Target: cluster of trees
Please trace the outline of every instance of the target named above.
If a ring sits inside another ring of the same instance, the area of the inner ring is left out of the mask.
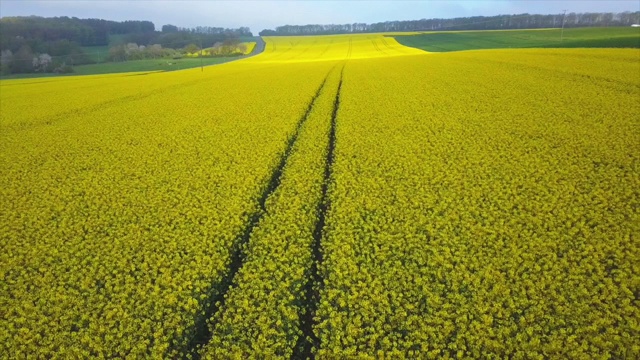
[[[175,57],[178,51],[190,45],[205,46],[237,40],[241,37],[253,36],[248,27],[234,29],[211,27],[180,28],[173,25],[164,25],[161,31],[156,31],[155,25],[149,21],[126,21],[120,22],[98,19],[84,19],[64,17],[47,18],[34,16],[0,18],[0,74],[62,71],[66,72],[71,71],[72,66],[97,62],[96,58],[90,56],[83,51],[83,47],[111,45],[110,52],[98,60],[117,61],[164,57]],[[120,35],[115,43],[112,35]]]
[[[191,29],[178,29],[180,30],[149,34],[148,33],[132,34],[125,37],[126,43],[117,44],[109,48],[108,61],[123,61],[167,57],[177,58],[185,54],[194,54],[203,49],[210,49],[202,53],[205,57],[242,55],[242,51],[238,52],[240,43],[239,33],[231,29],[225,29],[221,32],[198,32]]]
[[[212,48],[208,49],[207,56],[226,56],[243,55],[247,49],[246,45],[240,43],[240,41],[236,38],[234,39],[229,39],[223,42],[219,42],[214,44]]]
[[[83,47],[108,45],[110,35],[151,32],[155,31],[155,25],[148,21],[126,21],[120,22],[98,19],[81,19],[74,17],[55,17],[49,18],[34,16],[26,17],[0,17],[0,74],[43,72],[72,72],[72,66],[93,63],[93,59],[83,51]]]
[[[34,48],[43,43],[64,40],[75,42],[82,46],[104,46],[109,44],[109,34],[126,34],[156,31],[153,23],[149,21],[126,21],[120,22],[97,19],[84,19],[64,17],[56,17],[48,18],[33,16],[26,17],[6,17],[0,18],[0,48],[15,51],[26,44]]]
[[[77,44],[66,40],[61,40],[42,46],[36,52],[28,45],[23,45],[15,52],[10,49],[0,50],[0,74],[4,75],[20,73],[47,72],[67,73],[73,71],[72,66],[93,63],[92,59],[86,54],[82,50]],[[44,51],[41,49],[49,49]]]
[[[216,43],[223,43],[226,41],[239,39],[242,37],[252,37],[253,35],[248,27],[241,27],[237,29],[198,26],[194,28],[183,28],[172,25],[164,25],[161,32],[149,32],[133,33],[124,37],[124,43],[134,43],[148,46],[154,44],[159,44],[164,48],[181,49],[191,44],[195,44],[209,47]]]
[[[135,43],[145,45],[159,44],[165,48],[179,49],[184,48],[190,44],[205,45],[211,46],[215,43],[224,41],[231,37],[225,34],[208,34],[196,33],[185,31],[179,31],[177,32],[132,34],[124,38],[126,43]]]
[[[107,60],[116,62],[120,61],[135,60],[174,57],[179,56],[180,53],[174,49],[164,48],[159,44],[155,44],[147,46],[134,43],[129,43],[127,44],[114,46],[110,48]]]
[[[564,17],[565,27],[625,26],[640,22],[640,11],[638,12],[608,13],[575,13],[563,14],[541,15],[524,14],[489,16],[464,17],[448,19],[426,19],[406,21],[391,21],[369,24],[364,23],[319,25],[288,25],[276,27],[275,30],[266,29],[258,33],[262,36],[338,34],[352,33],[411,31],[448,30],[482,30],[515,29],[550,28],[561,27]]]
[[[168,24],[162,26],[162,32],[167,33],[184,32],[202,34],[225,34],[229,36],[243,37],[244,36],[250,37],[253,36],[249,28],[247,27],[241,27],[237,29],[234,29],[218,27],[199,26],[192,28],[188,28],[178,27],[174,25]]]

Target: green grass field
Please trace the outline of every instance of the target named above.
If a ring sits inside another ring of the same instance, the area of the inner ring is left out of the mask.
[[[436,32],[404,36],[394,36],[397,41],[404,45],[417,48],[431,52],[443,52],[484,49],[520,48],[640,48],[640,28],[628,28],[581,28],[565,29],[562,42],[560,29],[525,30],[503,31],[476,31]]]
[[[17,74],[0,77],[0,79],[34,78],[43,77],[79,75],[93,75],[113,73],[136,72],[169,71],[179,70],[201,66],[200,58],[184,58],[182,59],[154,59],[140,60],[121,62],[112,62],[74,66],[74,73],[66,74],[53,74],[49,73],[43,74]],[[205,66],[219,64],[239,59],[241,57],[221,57],[219,58],[202,58],[202,64]]]
[[[181,59],[151,59],[131,61],[121,62],[114,62],[77,66],[74,69],[74,75],[83,75],[113,73],[149,71],[171,71],[197,67],[201,66],[201,62],[199,58],[185,58]],[[202,64],[205,66],[213,65],[227,62],[239,59],[239,57],[222,57],[218,58],[202,58]]]
[[[97,63],[103,62],[107,60],[106,59],[109,53],[109,46],[90,46],[86,47],[82,47],[83,52],[93,61]]]

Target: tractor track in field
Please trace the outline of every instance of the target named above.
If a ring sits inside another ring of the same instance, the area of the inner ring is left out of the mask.
[[[376,41],[376,39],[372,39],[371,42],[376,51],[380,52],[385,55],[390,55],[387,52],[380,48]]]
[[[329,43],[318,56],[315,57],[315,59],[319,59],[323,57],[322,56],[326,55],[325,54],[331,47],[334,41],[332,38]]]
[[[316,44],[317,44],[318,40],[317,40],[305,48],[304,47],[303,51],[296,55],[295,55],[288,60],[292,60],[300,57],[305,54]]]
[[[315,355],[312,349],[318,349],[320,344],[320,340],[313,330],[317,323],[315,317],[320,299],[320,291],[323,284],[320,266],[323,263],[322,244],[323,237],[327,234],[324,231],[327,213],[330,206],[329,185],[333,178],[333,166],[335,158],[336,130],[337,116],[340,104],[340,98],[343,80],[344,66],[343,66],[334,101],[324,173],[324,180],[322,186],[322,197],[317,209],[318,217],[313,234],[314,241],[312,251],[313,261],[308,281],[305,285],[305,296],[306,306],[303,313],[300,317],[301,321],[300,328],[303,334],[299,338],[291,358],[292,360],[305,359],[314,359]]]
[[[301,129],[307,120],[315,103],[326,84],[331,71],[329,72],[310,101],[304,114],[297,123],[295,132],[289,139],[285,150],[281,156],[278,166],[272,171],[267,187],[260,196],[259,202],[259,209],[250,217],[244,230],[239,234],[234,246],[231,250],[229,271],[223,277],[221,282],[213,285],[211,293],[213,294],[206,302],[204,308],[204,315],[197,318],[193,329],[189,333],[186,347],[183,352],[184,358],[199,360],[201,356],[198,350],[211,340],[212,334],[208,322],[217,312],[225,306],[226,295],[233,285],[235,276],[243,265],[246,255],[242,250],[249,241],[251,234],[266,213],[266,201],[276,190],[280,184],[282,175],[299,135]]]
[[[407,54],[407,51],[403,48],[405,47],[399,47],[395,48],[388,44],[386,40],[387,40],[387,37],[382,37],[380,40],[388,50],[392,52],[396,51],[401,53],[403,54]]]

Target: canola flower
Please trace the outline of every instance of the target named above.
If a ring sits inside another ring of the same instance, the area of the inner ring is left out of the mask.
[[[525,51],[482,51],[436,56],[353,61],[346,64],[336,139],[336,157],[323,265],[323,287],[316,331],[320,337],[319,358],[637,358],[640,314],[638,303],[640,249],[637,236],[640,232],[639,163],[640,64],[635,50],[529,50]]]
[[[324,180],[332,113],[340,76],[340,69],[335,67],[328,76],[321,91],[301,129],[299,137],[286,163],[280,185],[266,201],[266,213],[252,233],[245,250],[247,257],[235,280],[234,286],[227,295],[225,306],[211,321],[213,325],[211,340],[204,352],[204,358],[212,359],[231,358],[245,359],[290,358],[298,340],[303,335],[300,328],[301,318],[306,306],[305,287],[309,279],[313,255],[314,231],[318,218],[318,209],[323,195],[321,189]]]
[[[320,298],[313,331],[320,341],[315,358],[636,358],[640,356],[638,319],[640,206],[639,133],[640,64],[637,49],[559,50],[524,49],[432,54],[402,46],[381,34],[266,38],[266,52],[250,58],[212,67],[167,73],[127,74],[0,81],[0,310],[0,353],[9,358],[173,358],[186,356],[199,324],[206,320],[212,335],[199,354],[206,358],[288,358],[301,335],[301,315],[307,305],[302,288],[309,281],[317,206],[320,198],[337,73],[332,71],[286,163],[280,185],[267,201],[265,212],[243,250],[244,260],[222,307],[209,319],[203,319],[210,301],[222,293],[231,257],[251,216],[261,210],[258,201],[316,90],[337,62],[345,62],[336,121],[335,153],[328,193],[330,204],[320,246],[322,252]]]
[[[71,98],[69,108],[44,97],[43,104],[51,104],[48,118],[44,109],[26,111],[21,119],[14,118],[40,93],[37,85],[25,82],[1,84],[3,122],[0,126],[0,274],[0,302],[3,314],[0,320],[0,353],[10,358],[101,358],[105,357],[164,358],[179,356],[188,342],[198,319],[229,267],[229,256],[250,214],[257,211],[257,201],[300,117],[331,66],[293,65],[275,72],[257,71],[260,66],[239,64],[191,71],[133,76],[62,79],[46,83],[47,94],[62,102]],[[89,92],[88,106],[75,108],[74,96],[84,97]],[[283,88],[273,91],[275,81]]]
[[[265,37],[266,45],[265,52],[254,60],[266,63],[288,63],[330,61],[356,59],[387,58],[391,57],[424,55],[428,54],[422,50],[406,47],[398,43],[394,38],[385,36],[381,34],[358,34],[352,35],[304,36],[287,36]]]

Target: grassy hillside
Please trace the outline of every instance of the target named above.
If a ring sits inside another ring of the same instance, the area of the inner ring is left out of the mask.
[[[405,36],[394,36],[398,42],[404,45],[421,49],[432,52],[442,52],[483,49],[519,48],[640,48],[640,28],[577,28],[573,29],[565,29],[563,40],[561,41],[561,29],[499,31],[471,31],[449,32],[436,32]]]
[[[119,62],[112,62],[74,66],[74,73],[61,75],[48,73],[44,74],[17,74],[1,77],[0,79],[8,79],[29,78],[58,76],[77,75],[92,75],[114,73],[156,71],[171,71],[199,67],[201,63],[199,58],[184,58],[182,59],[153,59]],[[240,57],[202,58],[202,64],[206,66],[218,64],[240,59]]]
[[[107,61],[107,57],[109,53],[109,49],[113,46],[126,43],[125,39],[127,35],[117,34],[109,35],[109,45],[99,46],[86,46],[82,47],[84,53],[88,55],[94,62],[99,63]]]

